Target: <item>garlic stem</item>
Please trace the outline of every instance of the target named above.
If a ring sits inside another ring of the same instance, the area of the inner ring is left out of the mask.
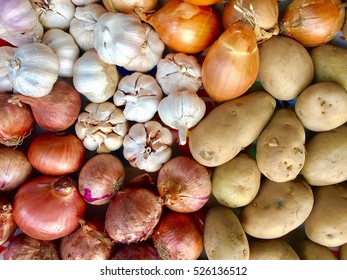
[[[186,139],[188,131],[188,128],[185,126],[179,126],[178,128],[179,140],[179,144],[181,145],[185,145],[186,143]]]

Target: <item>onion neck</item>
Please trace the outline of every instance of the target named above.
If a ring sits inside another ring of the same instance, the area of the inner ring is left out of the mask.
[[[54,190],[54,194],[56,194],[60,196],[68,196],[72,194],[74,189],[78,186],[77,185],[75,181],[69,177],[65,176],[64,176],[60,178],[53,184]]]
[[[20,94],[15,94],[7,101],[12,104],[17,105],[20,107],[22,107],[22,103],[26,104],[30,106],[32,106],[37,103],[39,102],[39,100],[38,98],[34,98],[29,96],[27,96]]]

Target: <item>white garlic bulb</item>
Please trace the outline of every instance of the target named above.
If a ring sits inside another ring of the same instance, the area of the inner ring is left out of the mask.
[[[73,36],[78,46],[84,51],[89,50],[94,48],[93,41],[93,35],[94,27],[96,23],[101,15],[108,11],[101,5],[97,4],[91,4],[81,7],[76,7],[74,16],[70,23],[69,33]]]
[[[77,59],[73,67],[73,82],[74,86],[78,92],[87,97],[88,100],[95,103],[101,103],[106,101],[114,95],[119,81],[119,76],[118,71],[115,65],[108,64],[101,60],[97,54],[94,50],[90,50],[85,52],[81,57]]]
[[[0,16],[0,38],[8,42],[14,46],[20,46],[25,44],[38,42],[41,38],[44,31],[42,26],[38,19],[36,12],[33,9],[29,0],[0,0],[0,5],[1,9]]]
[[[168,53],[165,58],[163,58],[158,62],[157,67],[156,78],[164,93],[168,95],[173,92],[179,91],[186,90],[197,92],[202,85],[201,70],[201,66],[197,61],[196,57],[182,53]]]
[[[171,146],[173,142],[172,134],[168,128],[162,126],[158,121],[149,121],[145,123],[137,123],[131,126],[128,133],[123,140],[123,153],[124,157],[129,163],[132,166],[148,172],[155,172],[159,170],[163,164],[171,158],[172,154]]]
[[[135,57],[139,55],[142,45],[146,40],[146,32],[145,25],[141,23],[140,18],[136,15],[132,14],[114,13],[108,12],[101,15],[94,28],[94,47],[101,59],[107,63],[117,65],[122,67],[128,65]]]
[[[150,75],[138,72],[135,72],[130,75],[124,76],[119,82],[117,90],[113,96],[113,100],[116,106],[124,106],[124,114],[127,120],[132,121],[140,122],[144,122],[148,121],[153,118],[158,109],[159,103],[163,96],[162,90],[155,79]]]
[[[0,92],[12,91],[12,84],[8,74],[8,70],[10,63],[11,60],[15,53],[16,49],[16,47],[6,46],[2,46],[4,47],[0,47]]]
[[[29,0],[33,8],[36,12],[39,20],[44,28],[48,29],[57,28],[65,30],[69,29],[71,18],[72,20],[75,10],[75,5],[69,0]]]
[[[47,45],[40,43],[31,43],[18,47],[10,62],[8,69],[8,73],[14,90],[24,95],[34,97],[41,97],[49,94],[58,78],[59,66],[59,59],[52,50]]]
[[[205,103],[195,92],[186,90],[172,93],[161,100],[158,107],[158,114],[162,122],[172,128],[178,130],[180,144],[182,145],[186,144],[186,140],[188,129],[198,124],[199,121],[203,118],[206,111],[206,107]]]
[[[73,66],[75,62],[79,56],[80,50],[73,38],[70,34],[60,29],[50,29],[44,33],[41,43],[45,44],[52,49],[57,56],[59,60],[60,65],[59,70],[59,74],[58,72],[59,77],[70,78],[73,76]]]
[[[95,151],[98,153],[107,153],[119,149],[122,145],[124,136],[128,133],[128,123],[123,114],[122,110],[118,108],[111,102],[98,103],[90,103],[85,107],[84,112],[81,112],[75,125],[75,131],[78,138],[82,140],[85,148],[91,151]]]
[[[99,2],[99,0],[71,0],[74,5],[79,6],[86,6],[86,5]]]

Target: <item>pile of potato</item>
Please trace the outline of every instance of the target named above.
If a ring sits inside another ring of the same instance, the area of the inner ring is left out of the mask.
[[[189,140],[190,151],[195,159],[212,170],[212,197],[209,202],[209,209],[205,221],[204,242],[207,259],[346,259],[347,237],[347,58],[347,49],[329,44],[309,49],[304,47],[290,38],[278,35],[259,45],[260,67],[258,78],[260,89],[219,105],[200,122],[191,132]],[[283,107],[278,100],[293,100],[292,106]],[[251,146],[255,149],[255,155],[251,156],[246,150]]]

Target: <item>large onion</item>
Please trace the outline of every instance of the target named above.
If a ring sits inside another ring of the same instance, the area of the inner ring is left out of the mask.
[[[77,183],[69,177],[61,177],[39,176],[23,184],[16,193],[13,202],[13,217],[19,228],[28,235],[36,239],[45,240],[52,240],[60,238],[69,234],[77,228],[79,224],[79,220],[83,217],[86,209],[86,204],[82,197],[79,193],[77,187]]]

